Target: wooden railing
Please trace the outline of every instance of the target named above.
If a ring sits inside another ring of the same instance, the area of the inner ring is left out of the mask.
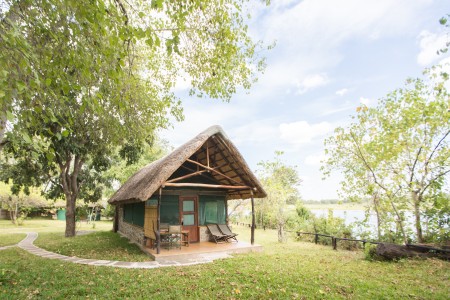
[[[318,244],[319,240],[319,237],[331,238],[332,246],[334,250],[337,250],[337,245],[338,241],[361,242],[364,249],[367,243],[374,244],[384,244],[386,243],[375,241],[371,241],[364,239],[356,239],[336,237],[335,236],[317,233],[294,231],[285,230],[285,232],[293,233],[297,235],[297,237],[301,237],[302,234],[307,235],[313,235],[315,244]],[[407,244],[406,246],[411,249],[418,251],[432,251],[436,253],[449,254],[450,250],[431,247],[430,246],[411,244]],[[240,222],[232,222],[239,226],[251,227],[251,224]],[[262,226],[265,231],[267,226]]]
[[[299,232],[295,232],[299,238],[302,234],[309,235],[314,235],[314,240],[315,244],[319,244],[318,243],[319,236],[324,237],[331,238],[333,250],[337,250],[337,242],[341,240],[342,241],[361,242],[363,243],[363,248],[364,248],[366,243],[375,244],[381,244],[380,242],[370,241],[363,239],[364,240],[359,239],[341,238],[329,235],[321,234],[317,233]]]

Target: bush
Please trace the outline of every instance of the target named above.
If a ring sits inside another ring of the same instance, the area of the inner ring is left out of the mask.
[[[102,216],[106,218],[106,219],[110,219],[114,217],[115,213],[115,207],[111,205],[108,203],[106,206],[106,208],[102,210]]]
[[[377,245],[375,244],[366,243],[365,245],[364,252],[364,256],[366,260],[371,261],[379,261],[384,260],[382,257],[377,254]]]

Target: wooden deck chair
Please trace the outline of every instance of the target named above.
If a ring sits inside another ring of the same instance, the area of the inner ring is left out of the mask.
[[[218,224],[206,224],[207,227],[211,234],[211,235],[216,243],[225,242],[227,241],[228,237],[228,236],[221,233],[217,225]]]
[[[228,225],[226,224],[218,224],[219,229],[221,232],[223,234],[228,236],[227,241],[231,239],[234,239],[237,243],[238,241],[236,237],[238,234],[232,232]]]
[[[182,236],[181,229],[181,225],[170,225],[169,228],[169,234],[170,232],[169,239],[169,249],[172,248],[180,248],[181,250],[181,244]]]
[[[160,238],[160,246],[167,245],[165,246],[170,247],[170,240],[168,235],[166,234],[160,234],[157,230],[155,225],[153,221],[153,228],[156,240],[155,241],[153,249],[154,249],[157,247],[157,243],[158,235]],[[160,231],[163,232],[168,232],[169,230],[169,224],[167,223],[160,223]]]

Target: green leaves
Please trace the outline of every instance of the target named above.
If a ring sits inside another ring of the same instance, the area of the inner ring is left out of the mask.
[[[45,178],[61,178],[62,172],[81,185],[86,183],[78,179],[74,167],[68,171],[67,164],[75,164],[75,156],[82,165],[114,151],[121,146],[129,147],[124,155],[128,162],[137,161],[140,152],[139,146],[158,129],[169,126],[169,113],[177,120],[183,120],[181,104],[174,94],[174,84],[183,73],[190,79],[193,94],[228,100],[240,85],[248,89],[256,76],[254,65],[259,66],[261,61],[255,54],[256,45],[247,34],[241,0],[221,1],[112,1],[63,0],[21,1],[6,0],[5,4],[9,9],[0,23],[1,40],[0,47],[0,100],[11,125],[5,154],[26,170],[18,183],[31,184]],[[73,200],[79,195],[76,189],[64,194]],[[37,178],[26,181],[24,175]]]
[[[32,141],[29,135],[25,132],[23,132],[22,135],[23,140],[27,143],[30,144],[32,143]]]
[[[372,196],[374,208],[386,215],[393,214],[398,222],[402,223],[404,211],[413,209],[416,216],[416,237],[419,243],[422,239],[421,226],[421,210],[431,204],[424,199],[440,191],[442,185],[435,184],[443,179],[450,170],[450,130],[447,111],[449,93],[445,88],[448,84],[448,76],[437,75],[442,73],[439,66],[427,71],[425,79],[408,79],[404,88],[397,89],[380,100],[378,107],[357,110],[356,121],[346,128],[341,128],[335,131],[335,135],[325,141],[327,151],[330,155],[323,172],[327,174],[333,169],[343,170],[345,178],[341,188],[348,197],[357,196],[361,199]]]

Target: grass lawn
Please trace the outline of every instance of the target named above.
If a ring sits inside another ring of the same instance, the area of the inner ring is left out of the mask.
[[[73,238],[65,238],[63,232],[46,232],[40,233],[34,244],[37,246],[53,252],[69,256],[75,256],[83,258],[87,258],[109,260],[132,261],[148,261],[152,259],[149,256],[145,254],[134,244],[129,242],[129,240],[117,234],[110,231],[100,231],[84,235],[80,235]]]
[[[339,299],[448,299],[450,288],[450,263],[434,259],[424,260],[404,260],[394,263],[365,261],[361,252],[334,251],[329,247],[317,245],[311,243],[291,241],[285,244],[277,244],[275,231],[256,230],[256,242],[264,246],[265,250],[261,253],[241,254],[229,259],[219,260],[212,263],[185,267],[170,267],[150,270],[126,269],[81,265],[38,257],[16,248],[0,251],[0,299],[40,298],[44,299],[65,298],[73,299],[82,298],[107,299],[124,298],[189,299],[320,299],[324,298]],[[100,245],[102,239],[110,240],[110,235],[94,234],[89,237],[89,245]],[[242,227],[234,226],[234,231],[238,232],[241,240],[249,240],[250,229]],[[60,238],[49,233],[41,236],[43,242]],[[77,243],[85,242],[81,236],[73,239],[76,243],[72,246],[78,249]]]
[[[13,224],[10,220],[0,220],[0,234],[5,233],[24,233],[32,231],[40,233],[41,232],[64,232],[65,228],[65,221],[44,219],[26,219],[23,225],[18,226]],[[84,222],[78,222],[76,226],[76,231],[92,230],[103,231],[112,229],[112,221],[97,221],[94,223],[88,223]]]
[[[0,234],[0,247],[12,245],[16,244],[26,237],[26,234],[20,233],[18,234]]]

